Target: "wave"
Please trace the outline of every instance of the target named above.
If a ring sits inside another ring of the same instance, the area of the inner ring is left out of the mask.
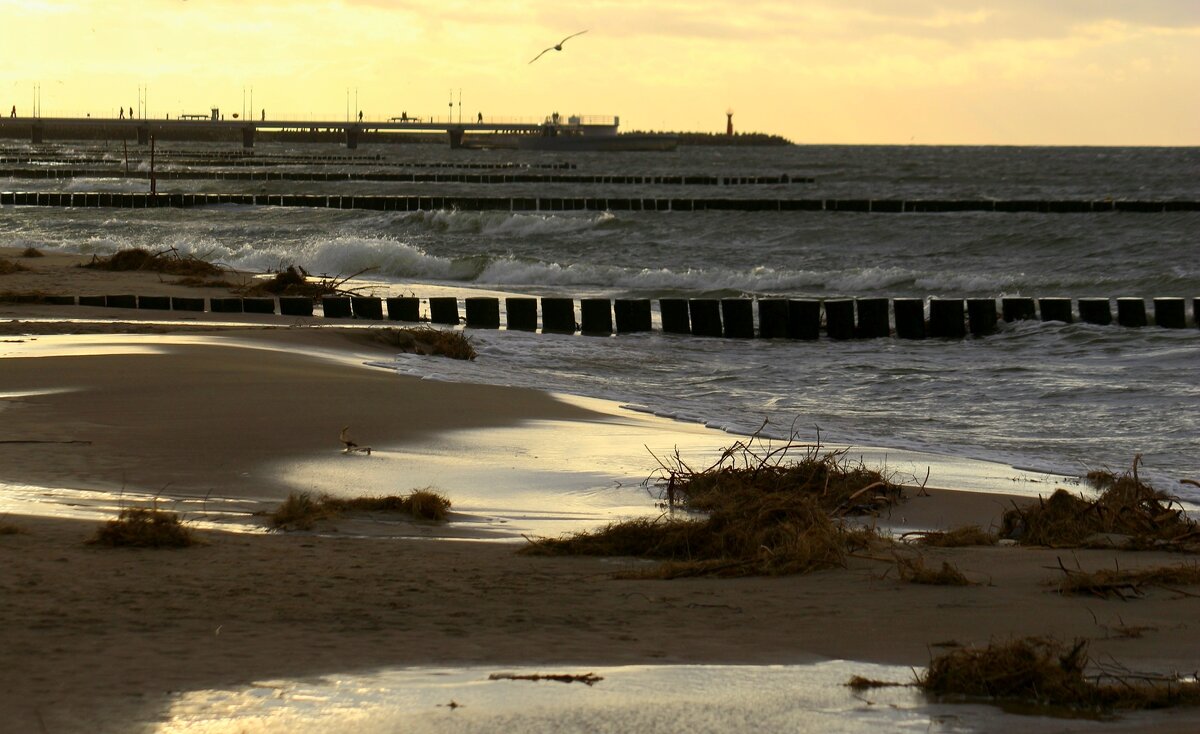
[[[569,234],[588,231],[611,225],[618,220],[611,212],[587,212],[576,214],[514,213],[504,212],[472,212],[449,209],[451,210],[420,211],[402,214],[392,220],[393,227],[403,230],[414,230],[419,232],[477,234],[504,237],[522,237]]]

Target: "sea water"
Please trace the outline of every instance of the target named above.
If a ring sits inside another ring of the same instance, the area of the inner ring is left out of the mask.
[[[703,297],[1187,297],[1200,297],[1200,212],[1137,214],[734,212],[475,212],[446,210],[410,212],[217,206],[188,209],[0,208],[0,245],[94,254],[138,245],[155,250],[171,247],[241,268],[276,269],[297,263],[313,274],[359,275],[353,283],[379,295],[428,295],[447,286],[462,297],[477,294],[626,298]],[[1141,453],[1141,473],[1162,488],[1196,500],[1200,491],[1178,480],[1200,478],[1200,328],[1178,330],[1025,321],[1005,324],[992,336],[959,340],[772,341],[692,338],[658,332],[605,338],[468,330],[480,356],[470,364],[399,356],[388,367],[439,379],[528,386],[619,401],[643,410],[744,433],[913,449],[1070,475],[1097,468],[1125,469]],[[374,145],[353,152],[333,146],[261,144],[254,151],[264,170],[435,171],[438,164],[509,164],[527,174],[787,176],[814,182],[734,186],[591,184],[543,182],[501,184],[181,180],[159,182],[159,192],[215,192],[575,197],[1200,200],[1200,148],[1077,148],[801,146],[758,148],[684,147],[673,153],[548,153],[452,150],[436,145]],[[2,190],[144,191],[146,181],[113,178],[0,181]],[[123,162],[120,145],[62,144],[37,149],[62,156],[38,165],[68,165],[70,155],[108,157],[115,171]],[[218,162],[169,156],[158,165],[220,171]],[[232,144],[169,144],[169,151],[232,151]],[[278,158],[311,154],[345,158],[323,163]],[[32,147],[11,143],[8,150],[29,155]],[[562,172],[538,166],[564,163],[575,167]]]

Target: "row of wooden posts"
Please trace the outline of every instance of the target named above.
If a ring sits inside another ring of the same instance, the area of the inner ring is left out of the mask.
[[[1034,320],[1139,327],[1187,328],[1186,298],[1153,298],[1150,312],[1144,298],[1117,298],[1115,313],[1110,298],[1052,298],[1006,297],[996,298],[870,298],[813,300],[805,299],[658,299],[662,332],[711,337],[817,339],[823,334],[832,339],[895,337],[910,339],[985,336],[996,331],[1000,321]],[[108,296],[51,296],[41,299],[47,303],[181,311],[204,311],[206,303],[211,313],[245,313],[314,316],[319,302],[324,318],[382,320],[390,321],[431,323],[493,330],[502,326],[499,297],[468,297],[463,299],[464,313],[456,296],[430,297],[325,296],[318,301],[307,297],[187,297],[112,295]],[[648,299],[579,298],[559,297],[509,297],[504,300],[505,326],[509,330],[605,335],[652,331],[652,302]],[[1192,324],[1200,326],[1200,297],[1192,299]],[[422,300],[428,307],[423,315]]]
[[[500,173],[439,173],[376,171],[182,170],[160,170],[153,173],[143,170],[125,171],[119,167],[110,166],[99,168],[0,168],[0,178],[40,179],[111,178],[149,179],[152,175],[159,180],[202,180],[328,182],[361,181],[405,183],[518,184],[568,184],[714,186],[773,185],[816,182],[811,178],[790,177],[786,174],[775,176],[679,176],[580,174]]]
[[[1166,200],[943,200],[703,198],[549,197],[506,197],[374,195],[326,195],[241,193],[19,192],[0,191],[0,205],[105,208],[183,208],[232,204],[237,205],[409,211],[461,210],[468,211],[635,211],[685,212],[713,210],[720,211],[815,211],[861,213],[955,213],[970,212],[1072,214],[1121,212],[1128,213],[1156,213],[1200,211],[1200,201]]]

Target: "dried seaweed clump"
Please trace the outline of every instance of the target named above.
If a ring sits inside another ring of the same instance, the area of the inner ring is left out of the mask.
[[[116,519],[106,522],[88,543],[116,547],[174,548],[191,546],[196,543],[192,533],[182,522],[177,514],[156,509],[135,508],[123,510]]]
[[[925,585],[956,586],[968,586],[973,584],[962,572],[948,562],[943,562],[939,569],[933,569],[926,566],[923,559],[918,557],[913,559],[897,558],[897,570],[901,580],[910,583]]]
[[[176,275],[197,276],[214,276],[223,273],[222,267],[191,255],[182,254],[175,247],[158,252],[152,252],[143,248],[131,248],[118,251],[110,256],[104,257],[94,256],[92,261],[81,267],[111,271],[149,271]]]
[[[839,453],[822,454],[815,448],[794,464],[782,465],[786,450],[758,452],[755,440],[727,449],[716,464],[703,471],[693,471],[677,459],[664,467],[667,503],[703,513],[704,517],[679,518],[672,515],[615,523],[594,532],[533,541],[522,552],[539,555],[584,555],[631,556],[662,560],[668,563],[651,572],[639,575],[666,578],[696,575],[742,576],[795,574],[844,565],[846,553],[880,541],[872,530],[847,526],[836,517],[874,504],[867,494],[875,491],[900,496],[878,473],[844,464]]]
[[[933,659],[925,673],[918,678],[917,685],[927,693],[942,696],[958,696],[995,699],[1098,710],[1159,708],[1171,706],[1200,704],[1200,683],[1175,677],[1138,676],[1124,671],[1103,670],[1090,677],[1084,675],[1089,663],[1085,641],[1079,641],[1069,648],[1058,641],[1044,638],[1023,638],[1007,642],[992,643],[983,648],[959,648]]]
[[[0,275],[6,275],[26,271],[29,269],[17,262],[4,258],[0,258]]]
[[[1171,589],[1176,587],[1200,584],[1200,566],[1189,564],[1173,566],[1161,566],[1137,569],[1102,569],[1090,572],[1071,569],[1063,566],[1060,558],[1059,566],[1064,575],[1057,584],[1059,592],[1065,595],[1088,595],[1104,598],[1116,597],[1125,600],[1144,596],[1146,587],[1160,587]]]
[[[1021,545],[1039,545],[1055,547],[1075,547],[1100,544],[1112,545],[1114,536],[1119,537],[1121,546],[1131,549],[1169,548],[1196,549],[1200,544],[1200,532],[1195,521],[1187,516],[1175,497],[1154,489],[1138,479],[1135,460],[1133,470],[1120,476],[1106,472],[1089,474],[1089,480],[1102,492],[1095,500],[1089,500],[1059,488],[1049,498],[1025,508],[1015,508],[1003,514],[1001,536],[1017,540]]]
[[[44,257],[44,255],[38,248],[31,246],[24,248],[21,254],[21,257],[26,258],[37,258]]]
[[[291,493],[284,503],[268,516],[271,526],[281,530],[309,530],[319,522],[337,518],[346,514],[377,512],[407,514],[418,520],[434,522],[442,522],[448,519],[451,502],[443,496],[428,489],[414,491],[406,496],[339,498],[326,495],[315,497],[307,493]]]
[[[392,328],[370,329],[370,335],[373,340],[406,353],[440,356],[463,360],[474,360],[477,354],[469,338],[459,331],[438,329],[430,327],[406,327],[402,328]]]
[[[267,279],[257,280],[242,290],[244,295],[257,296],[266,295],[307,297],[312,298],[339,293],[339,282],[326,278],[312,279],[307,271],[301,266],[291,265]]]

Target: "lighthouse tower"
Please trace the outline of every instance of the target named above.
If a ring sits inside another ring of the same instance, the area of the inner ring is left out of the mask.
[[[727,117],[727,124],[726,135],[731,136],[734,134],[732,121],[733,111],[732,109],[727,109],[726,115]]]

